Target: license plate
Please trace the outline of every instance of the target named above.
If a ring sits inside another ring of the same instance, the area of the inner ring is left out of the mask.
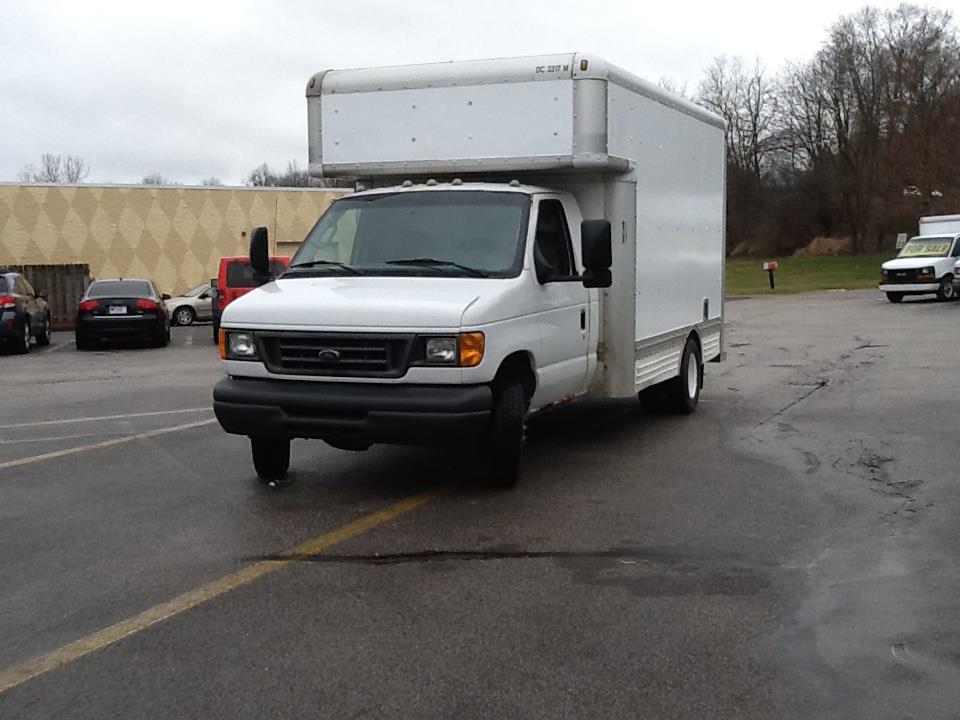
[[[122,315],[127,314],[128,307],[124,306],[109,306],[109,314],[114,315]]]

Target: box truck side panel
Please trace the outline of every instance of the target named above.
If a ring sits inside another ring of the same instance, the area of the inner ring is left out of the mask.
[[[636,296],[635,341],[640,345],[695,326],[704,337],[704,361],[719,354],[724,249],[723,228],[724,195],[723,190],[724,156],[723,129],[619,85],[609,84],[610,154],[631,158],[635,162],[636,194]],[[660,360],[669,364],[674,359],[665,354]],[[651,377],[657,374],[656,368],[650,368]],[[678,357],[682,343],[675,349]]]
[[[960,233],[960,215],[952,215],[930,216],[921,217],[919,221],[919,235],[952,235]]]
[[[571,155],[573,126],[573,81],[567,80],[520,82],[435,88],[415,88],[385,92],[360,92],[324,95],[321,109],[323,133],[323,164],[336,166],[354,164],[373,165],[406,163],[435,164],[449,172],[448,161],[476,162],[474,158],[557,158]]]

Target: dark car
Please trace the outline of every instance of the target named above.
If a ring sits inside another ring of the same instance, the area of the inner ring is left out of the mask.
[[[29,353],[31,337],[36,338],[37,344],[42,346],[49,345],[51,341],[51,320],[45,293],[34,289],[22,274],[0,268],[0,340],[22,353]]]
[[[123,340],[144,339],[158,347],[164,347],[170,340],[170,321],[165,302],[171,296],[158,293],[153,283],[146,279],[132,278],[95,280],[87,289],[79,304],[76,321],[76,350],[90,349],[95,342],[104,339]]]

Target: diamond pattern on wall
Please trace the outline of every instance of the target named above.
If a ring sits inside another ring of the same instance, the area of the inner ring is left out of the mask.
[[[280,244],[283,252],[292,251],[330,203],[345,190],[313,189],[214,188],[129,186],[0,184],[0,264],[88,263],[92,277],[143,275],[153,280],[162,292],[179,293],[213,277],[221,255],[245,255],[248,239],[240,235],[255,225],[267,225],[273,248]]]

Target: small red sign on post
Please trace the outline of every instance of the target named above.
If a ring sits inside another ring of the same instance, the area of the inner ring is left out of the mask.
[[[777,269],[778,265],[777,261],[765,261],[763,264],[763,270],[767,272],[769,277],[769,281],[771,290],[775,289],[774,272]]]

